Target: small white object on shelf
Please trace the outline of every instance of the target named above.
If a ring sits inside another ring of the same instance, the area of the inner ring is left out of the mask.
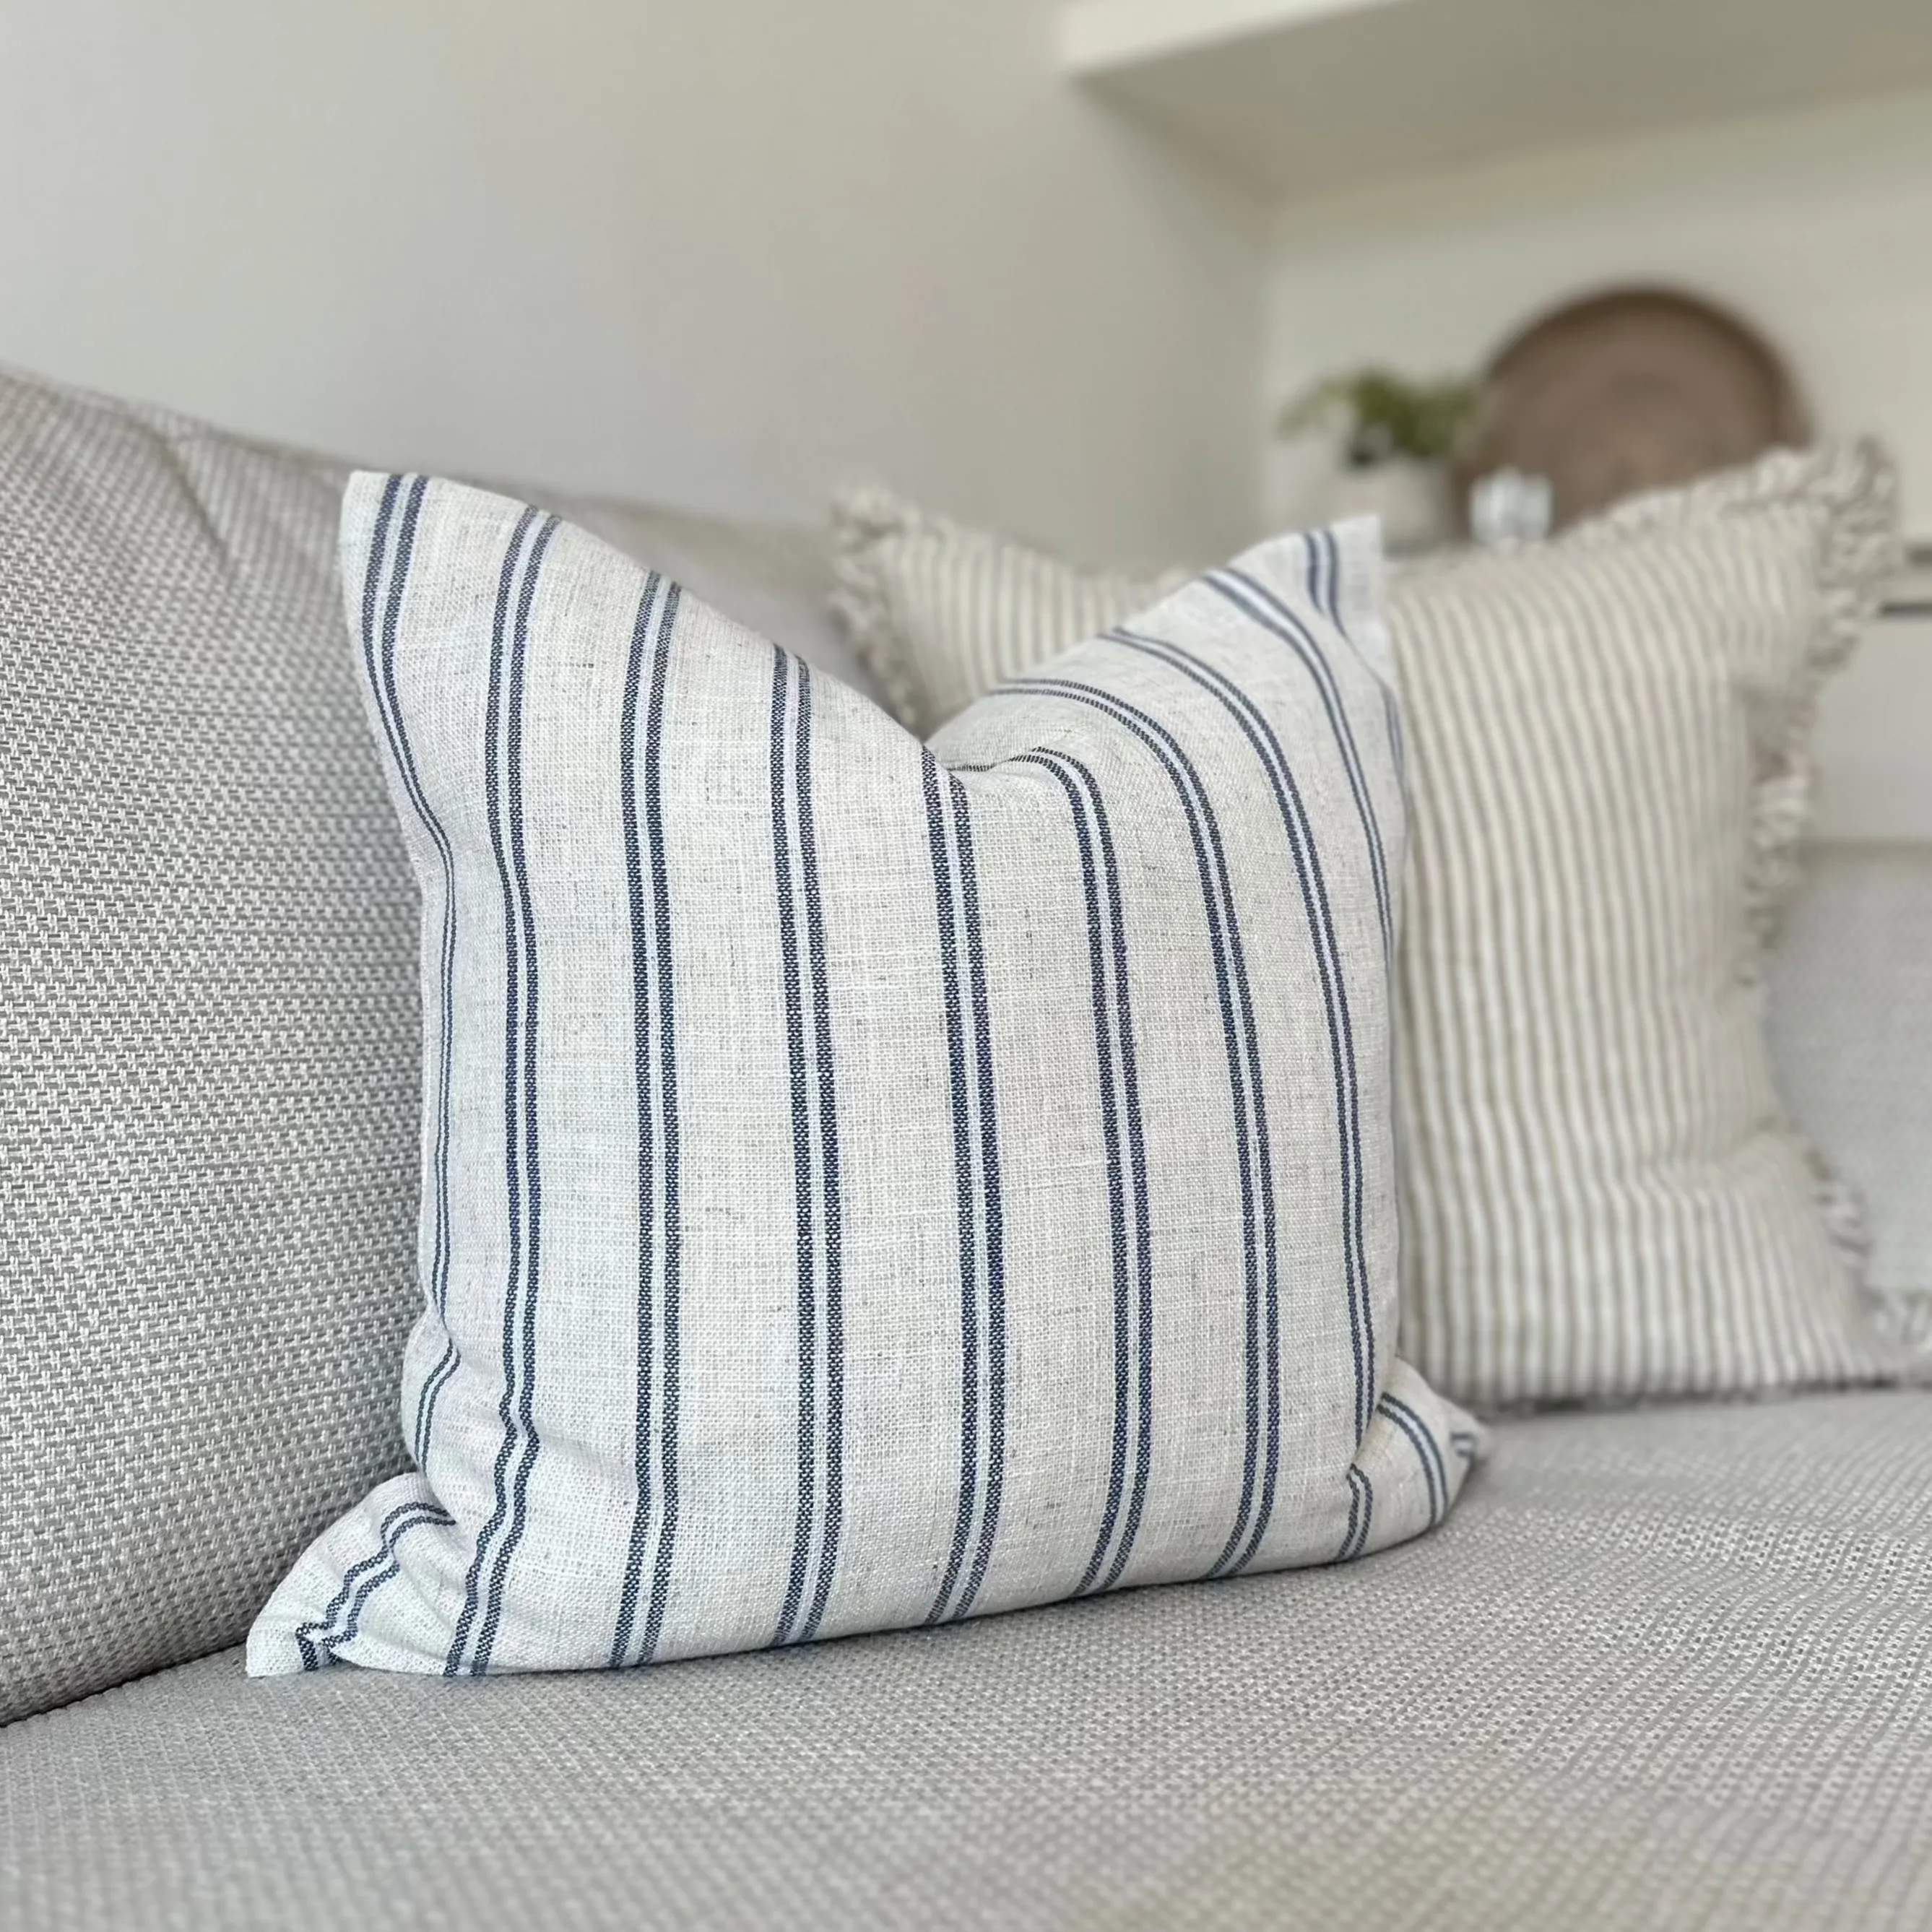
[[[1470,488],[1469,519],[1471,533],[1477,542],[1490,548],[1503,548],[1519,543],[1538,541],[1548,534],[1553,522],[1554,496],[1550,478],[1505,466],[1477,480]]]

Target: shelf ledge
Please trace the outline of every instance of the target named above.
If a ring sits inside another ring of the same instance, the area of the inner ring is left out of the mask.
[[[1932,85],[1928,0],[1849,0],[1751,8],[1730,0],[1068,0],[1058,14],[1059,59],[1067,75],[1268,193],[1294,197],[1574,144]]]
[[[1414,0],[1076,0],[1061,9],[1059,22],[1059,54],[1063,70],[1080,78],[1089,78],[1140,63],[1302,26],[1314,20],[1376,7],[1414,4]]]

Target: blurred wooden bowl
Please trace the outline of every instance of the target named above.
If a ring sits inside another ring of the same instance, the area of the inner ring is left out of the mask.
[[[1776,351],[1740,319],[1702,299],[1664,288],[1634,288],[1606,292],[1562,307],[1538,319],[1499,351],[1486,374],[1484,409],[1468,454],[1456,465],[1457,498],[1466,514],[1470,484],[1508,466],[1547,478],[1553,486],[1555,525],[1559,528],[1641,490],[1682,484],[1708,472],[1748,462],[1774,446],[1804,444],[1810,435],[1807,411],[1793,380]]]

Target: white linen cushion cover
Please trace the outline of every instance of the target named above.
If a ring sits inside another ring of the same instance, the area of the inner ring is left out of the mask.
[[[874,706],[551,516],[450,483],[361,476],[346,493],[342,564],[370,712],[424,898],[424,1106],[420,1263],[427,1303],[406,1354],[401,1412],[417,1462],[320,1538],[262,1611],[248,1647],[257,1674],[352,1663],[444,1673],[624,1665],[1006,1610],[1098,1589],[1337,1560],[1412,1536],[1442,1518],[1479,1446],[1473,1426],[1398,1360],[1389,974],[1404,834],[1371,527],[1264,546],[1240,566],[1244,602],[1192,586],[1147,615],[1140,642],[1090,642],[921,746]],[[1305,594],[1310,546],[1332,564],[1325,609]]]
[[[1810,726],[1816,688],[1874,605],[1895,556],[1895,478],[1883,456],[1864,445],[1774,454],[1750,468],[1634,501],[1550,542],[1502,556],[1472,553],[1408,567],[1395,578],[1388,610],[1408,745],[1413,838],[1400,975],[1405,1346],[1435,1385],[1474,1407],[1736,1392],[1889,1378],[1909,1366],[1871,1323],[1855,1283],[1856,1208],[1783,1114],[1763,1036],[1764,953],[1808,810]],[[841,611],[892,692],[891,650],[922,664],[921,689],[959,690],[1014,674],[1056,640],[1048,611],[1012,619],[1040,564],[910,510],[894,528],[877,494],[839,507]],[[1094,580],[1100,622],[1120,621],[1152,586]],[[918,589],[883,601],[877,586],[902,580]]]

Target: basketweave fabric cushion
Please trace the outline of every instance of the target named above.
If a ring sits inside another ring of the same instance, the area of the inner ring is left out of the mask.
[[[669,1672],[454,1683],[353,1672],[251,1683],[231,1653],[0,1732],[0,1870],[20,1924],[46,1932],[214,1926],[320,1932],[354,1925],[825,1932],[1050,1932],[1122,1927],[1233,1932],[1418,1925],[1458,1932],[1922,1932],[1932,1912],[1932,1398],[1882,1391],[1511,1420],[1497,1428],[1493,1456],[1441,1531],[1364,1564],[1113,1596],[968,1625],[691,1663]]]
[[[1864,446],[1775,454],[1752,468],[1635,501],[1551,542],[1505,555],[1470,553],[1406,568],[1394,585],[1389,615],[1406,720],[1413,829],[1408,918],[1400,960],[1406,1346],[1436,1386],[1474,1406],[1747,1390],[1880,1379],[1904,1371],[1904,1357],[1875,1330],[1855,1284],[1856,1209],[1783,1115],[1762,1032],[1763,956],[1806,817],[1814,694],[1868,612],[1896,556],[1894,478],[1882,456]],[[935,692],[1013,675],[1054,640],[1051,609],[1012,620],[1042,567],[1015,546],[963,543],[940,521],[910,513],[893,526],[875,496],[839,512],[842,609],[892,692],[907,682],[885,659],[895,650]],[[1124,619],[1150,586],[1094,585],[1102,621]]]
[[[416,1063],[416,896],[345,651],[332,557],[339,484],[326,468],[253,448],[182,419],[0,374],[0,1721],[236,1641],[290,1557],[368,1484],[402,1466],[389,1392],[410,1319]]]
[[[1376,598],[1380,561],[1367,526],[1265,548],[1238,568],[1242,601],[1192,588],[1151,611],[1133,641],[1089,643],[920,745],[875,707],[551,516],[449,483],[362,476],[344,500],[343,572],[370,709],[424,896],[423,1314],[408,1348],[401,1406],[417,1463],[321,1537],[263,1610],[248,1643],[257,1674],[353,1663],[445,1673],[627,1665],[1006,1610],[1098,1590],[1350,1558],[1414,1535],[1443,1517],[1478,1446],[1473,1426],[1398,1360],[1388,980],[1404,831]],[[1308,550],[1330,570],[1323,603],[1305,595]]]
[[[342,621],[334,554],[344,465],[250,443],[173,414],[0,375],[0,1723],[239,1640],[275,1580],[332,1517],[406,1459],[394,1417],[394,1380],[412,1317],[420,1054],[416,889],[367,728]],[[814,612],[830,584],[822,545],[797,534],[602,502],[573,508],[617,542],[674,560],[714,598],[849,675],[853,662]]]

